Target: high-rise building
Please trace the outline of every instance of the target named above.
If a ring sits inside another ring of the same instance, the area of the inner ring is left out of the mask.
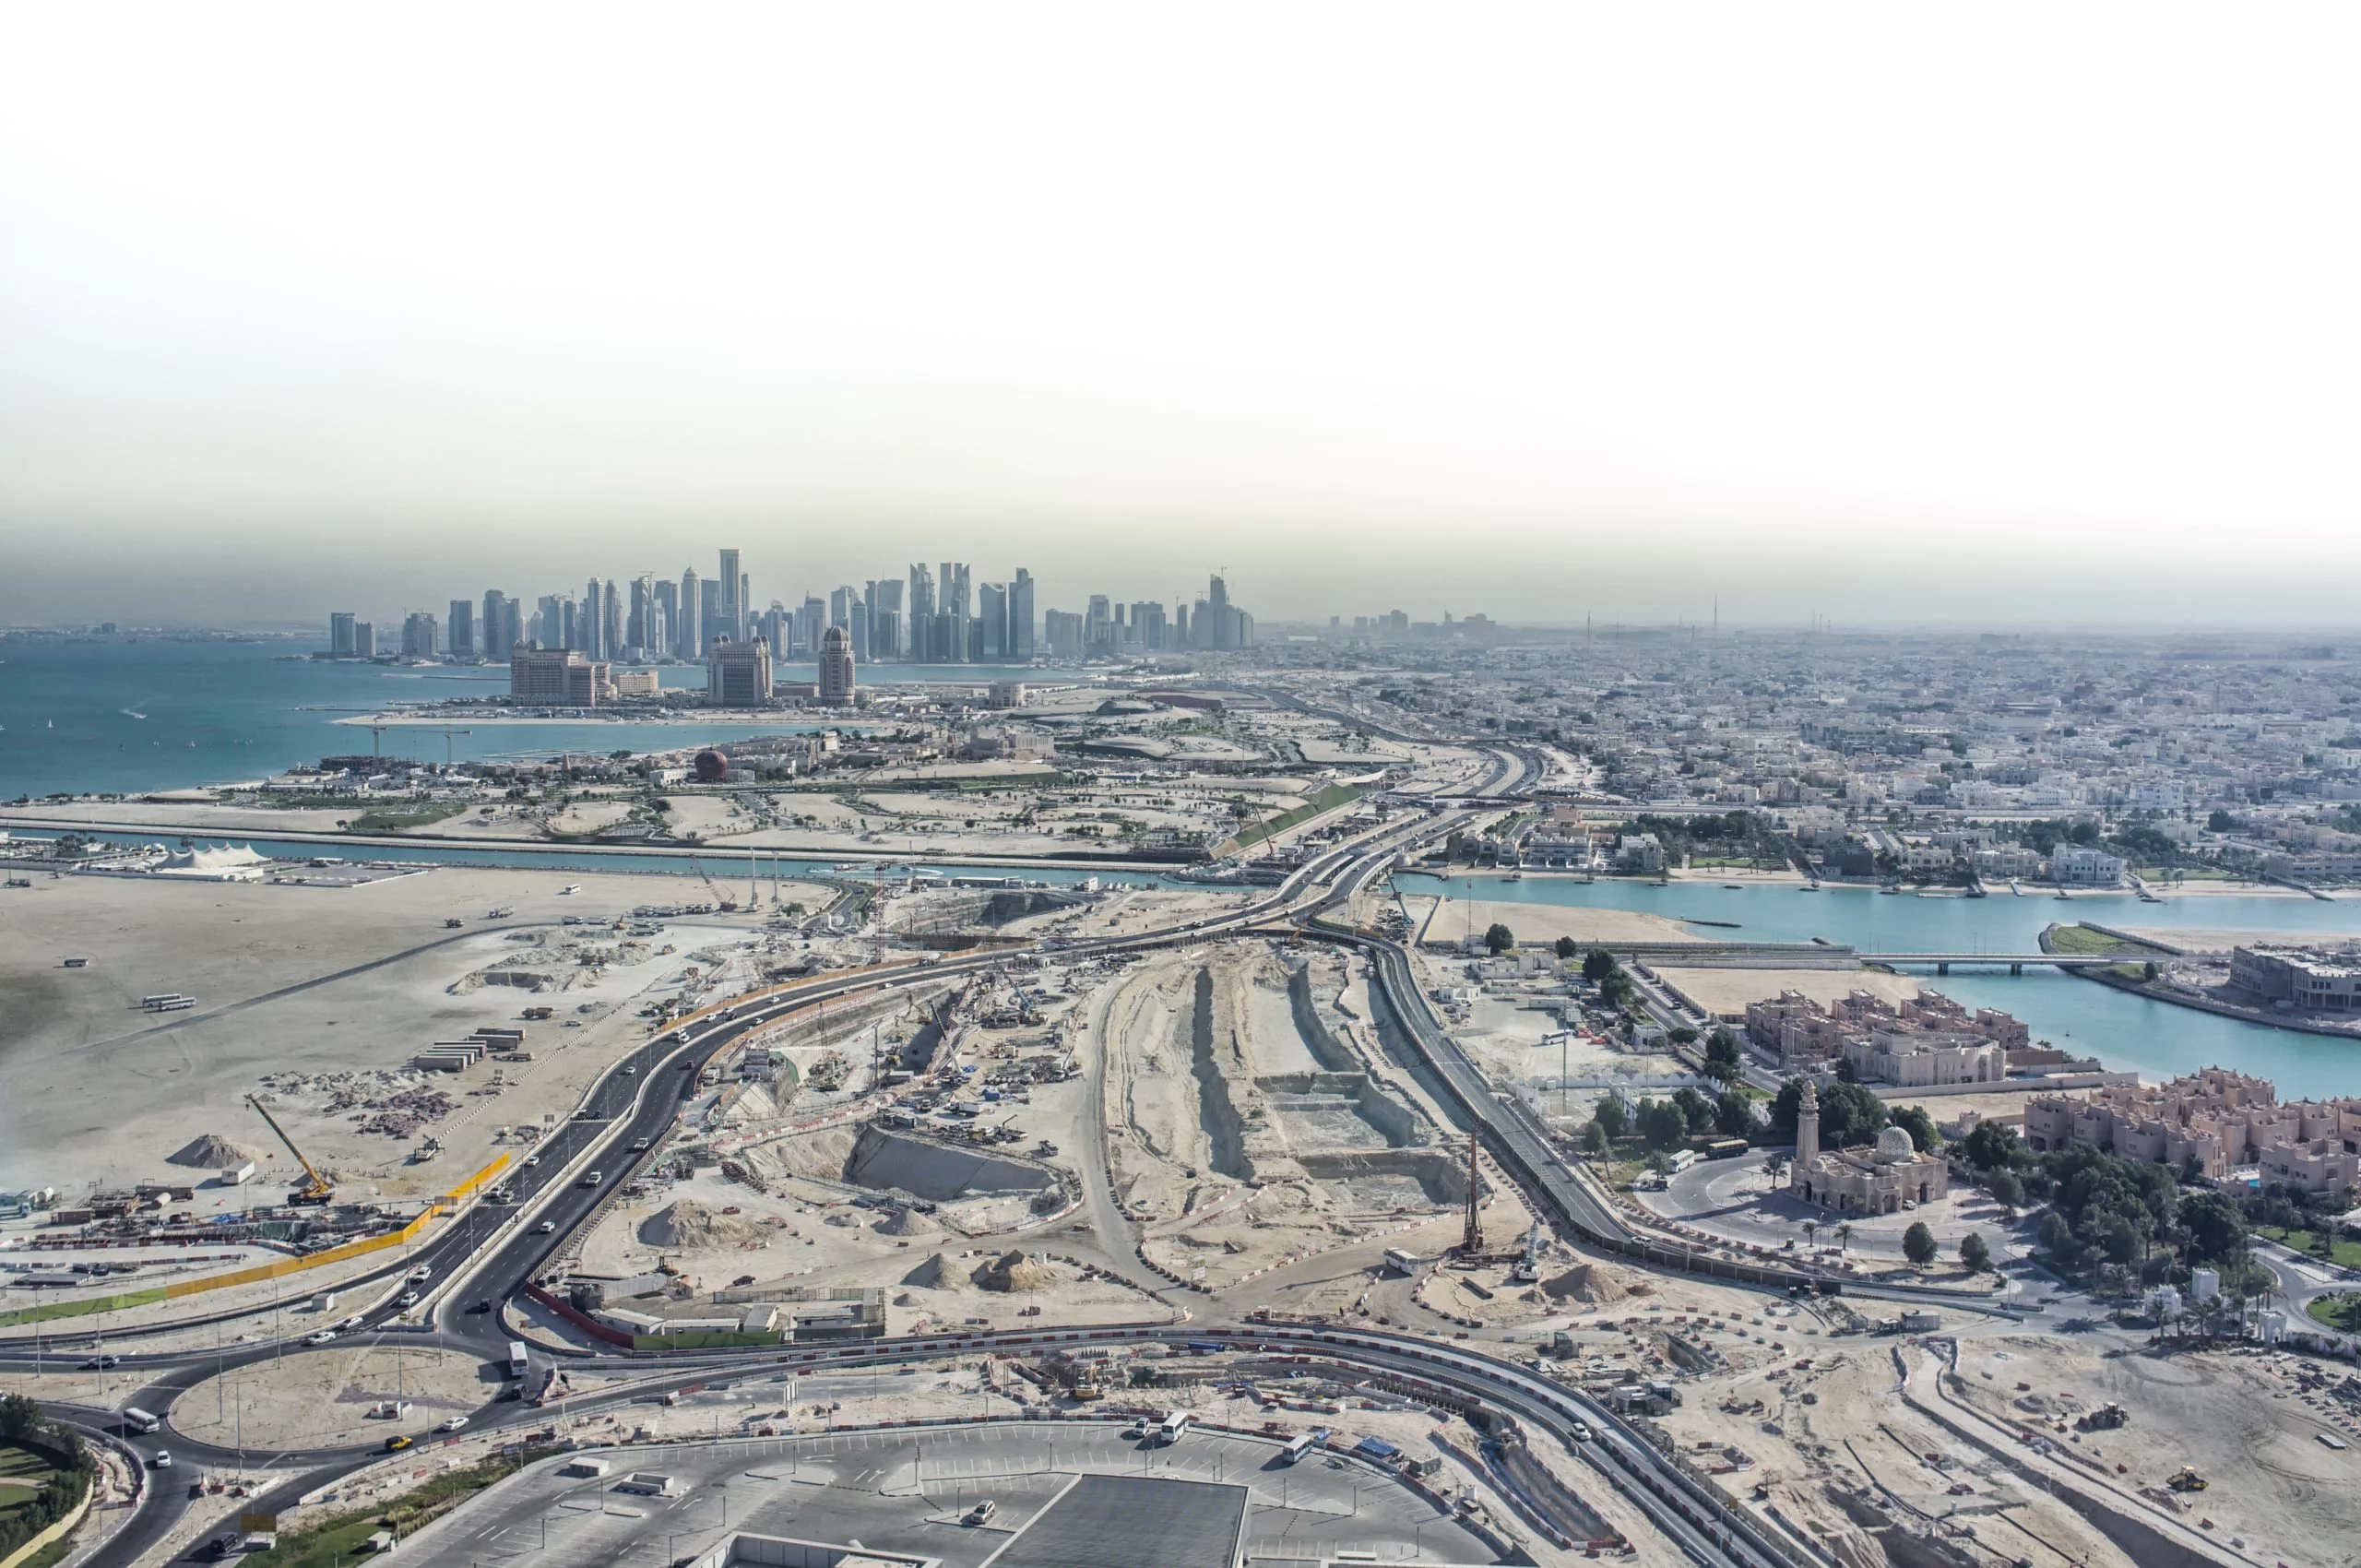
[[[589,659],[579,649],[540,648],[521,644],[513,647],[509,658],[512,700],[517,707],[593,707],[604,698],[611,683],[609,665]]]
[[[402,634],[402,657],[412,659],[433,659],[439,652],[439,628],[437,619],[432,612],[411,612],[406,614]]]
[[[717,581],[719,590],[719,602],[717,612],[705,628],[708,637],[726,636],[738,640],[744,638],[747,610],[744,600],[744,575],[742,570],[739,549],[719,550]]]
[[[1034,581],[1028,570],[1019,567],[1009,586],[1007,607],[1008,629],[1008,657],[1013,662],[1028,663],[1035,658],[1035,628]]]
[[[942,626],[939,657],[955,663],[973,659],[970,568],[967,564],[945,563],[942,564],[938,612]]]
[[[454,658],[472,658],[476,656],[475,605],[473,600],[469,599],[449,600],[446,627],[448,650]]]
[[[1043,615],[1045,640],[1051,659],[1078,659],[1083,653],[1085,618],[1082,614],[1051,609]]]
[[[827,610],[828,624],[836,626],[849,626],[851,607],[858,598],[858,591],[848,585],[832,589],[829,593]]]
[[[872,608],[870,657],[873,659],[901,658],[906,651],[907,623],[903,600],[906,584],[900,579],[879,579],[875,586]]]
[[[623,596],[613,579],[606,579],[601,586],[599,638],[601,649],[601,658],[611,660],[621,656],[625,638],[625,614]]]
[[[374,659],[376,655],[376,637],[374,624],[366,621],[357,621],[352,624],[352,655],[363,659]]]
[[[1169,647],[1165,612],[1160,600],[1136,601],[1131,605],[1128,627],[1131,640],[1143,651],[1163,651]]]
[[[329,615],[329,652],[332,657],[350,657],[356,652],[355,640],[356,614],[350,612],[336,612]]]
[[[1005,584],[985,583],[978,592],[978,619],[979,629],[979,659],[986,662],[998,662],[1009,656],[1007,595]]]
[[[846,707],[853,703],[855,691],[855,659],[849,628],[832,624],[823,632],[819,652],[819,700],[825,707]]]
[[[803,658],[816,658],[821,634],[828,624],[826,601],[815,595],[807,595],[794,620],[792,648],[795,655]]]
[[[1115,629],[1111,605],[1108,595],[1095,594],[1088,597],[1084,621],[1083,647],[1087,653],[1095,655],[1108,654],[1113,652]]]
[[[937,609],[935,581],[930,569],[923,563],[911,564],[908,573],[909,603],[908,609],[909,631],[908,657],[916,662],[928,662],[939,657],[933,647]]]
[[[700,659],[703,656],[705,638],[703,613],[707,585],[702,582],[692,568],[684,570],[679,588],[679,615],[675,628],[675,656],[684,660]]]
[[[770,645],[761,639],[737,640],[719,635],[711,642],[706,655],[707,694],[709,700],[725,707],[745,707],[770,701],[772,694],[772,663]]]
[[[674,653],[679,615],[679,584],[667,577],[655,581],[654,597],[660,622],[650,639],[647,655],[651,659],[669,657]]]
[[[629,658],[644,660],[658,656],[662,650],[664,629],[656,593],[656,580],[651,573],[642,573],[631,580],[628,592],[628,617],[623,642]]]
[[[514,638],[507,641],[500,640],[504,625],[507,597],[501,589],[488,589],[483,593],[481,621],[486,652],[489,656],[497,657],[513,645]]]

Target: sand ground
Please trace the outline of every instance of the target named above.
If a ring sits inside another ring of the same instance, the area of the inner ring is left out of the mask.
[[[1507,924],[1521,947],[1538,947],[1552,944],[1562,935],[1579,943],[1659,945],[1703,942],[1710,939],[1667,917],[1638,912],[1578,907],[1457,899],[1446,896],[1440,898],[1433,918],[1424,925],[1423,941],[1456,944],[1471,931],[1479,940],[1492,923]]]
[[[1860,989],[1894,1003],[1916,999],[1925,988],[1916,977],[1872,970],[1691,968],[1650,966],[1650,971],[1684,998],[1709,1014],[1728,1021],[1742,1022],[1749,1003],[1771,1000],[1788,991],[1798,992],[1825,1006]]]

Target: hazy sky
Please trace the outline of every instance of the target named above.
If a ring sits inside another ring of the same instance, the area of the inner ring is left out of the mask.
[[[433,7],[18,6],[0,46],[0,619],[379,615],[498,585],[519,594],[711,561],[714,545],[741,545],[763,600],[956,557],[988,579],[1030,564],[1050,604],[1195,590],[1216,565],[1265,619],[1394,608],[1566,621],[1704,616],[1718,593],[1725,621],[2248,620],[2349,623],[2361,613],[2361,254],[2351,6],[1258,6]]]

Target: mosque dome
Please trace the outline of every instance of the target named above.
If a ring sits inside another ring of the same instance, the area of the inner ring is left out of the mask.
[[[1916,1146],[1910,1133],[1900,1126],[1889,1125],[1880,1131],[1877,1137],[1876,1151],[1880,1158],[1909,1158],[1916,1154]]]

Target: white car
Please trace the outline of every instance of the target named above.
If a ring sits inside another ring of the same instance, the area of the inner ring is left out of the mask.
[[[172,1455],[167,1451],[159,1450],[154,1455],[152,1463],[154,1468],[160,1469],[172,1467]]]
[[[553,1234],[556,1229],[554,1220],[544,1219],[534,1229],[537,1234],[545,1235]]]
[[[542,1157],[537,1153],[527,1158],[523,1163],[524,1167],[528,1169],[536,1167],[541,1162]]]
[[[462,1415],[450,1417],[438,1426],[437,1430],[444,1432],[457,1432],[469,1425],[469,1417]]]
[[[330,1328],[318,1331],[305,1337],[303,1343],[314,1347],[324,1345],[338,1337],[338,1330]]]

